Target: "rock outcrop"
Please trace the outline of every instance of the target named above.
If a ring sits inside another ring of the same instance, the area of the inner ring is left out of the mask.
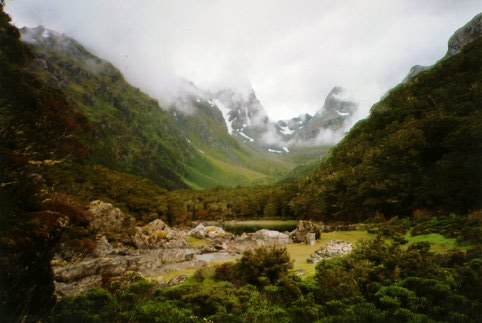
[[[299,220],[297,224],[297,228],[290,234],[290,237],[294,243],[304,243],[312,245],[320,236],[321,233],[324,229],[324,225],[320,223],[317,223],[310,221]]]
[[[147,225],[141,228],[137,227],[135,236],[134,237],[134,241],[138,249],[146,249],[169,248],[184,248],[188,247],[188,243],[186,239],[186,233],[179,229],[172,229],[160,219],[158,219],[151,222]]]
[[[246,250],[251,249],[262,247],[285,246],[289,243],[289,235],[287,234],[272,230],[263,229],[249,234],[243,233],[242,235],[235,237],[232,241],[228,243],[228,250],[231,251],[242,252]]]
[[[205,238],[214,239],[224,238],[228,236],[232,238],[232,234],[226,233],[226,231],[220,227],[214,226],[204,226],[203,224],[199,224],[193,229],[189,231],[189,235],[190,235],[195,238],[200,239],[207,239]]]
[[[291,240],[289,234],[267,229],[235,236],[219,227],[200,224],[191,230],[171,227],[159,219],[153,221],[142,227],[134,227],[129,238],[129,244],[124,244],[118,240],[113,241],[110,237],[118,237],[112,233],[118,232],[126,228],[126,223],[130,223],[130,218],[110,204],[95,200],[90,207],[91,219],[90,228],[100,233],[95,241],[95,250],[87,256],[82,257],[63,259],[61,254],[57,255],[56,260],[52,263],[54,270],[57,295],[63,296],[81,293],[97,286],[112,285],[120,284],[123,277],[129,273],[160,281],[160,286],[169,286],[185,279],[185,276],[168,283],[162,282],[162,278],[168,271],[192,268],[196,268],[210,261],[234,259],[247,250],[261,247],[286,246]],[[300,221],[295,235],[300,241],[314,240],[323,227],[318,224],[307,221]],[[189,243],[189,236],[206,241],[194,246]]]
[[[448,45],[448,50],[446,54],[445,58],[450,57],[459,53],[464,47],[472,42],[476,39],[482,36],[482,12],[481,14],[476,15],[473,19],[454,33],[449,40]]]
[[[446,54],[439,62],[460,53],[463,48],[464,47],[472,42],[476,39],[482,36],[482,12],[476,16],[472,20],[462,27],[457,30],[450,38],[448,42],[448,49]],[[408,74],[403,81],[404,83],[411,79],[415,77],[420,73],[424,71],[429,70],[436,64],[430,66],[426,66],[416,65],[411,68]]]
[[[352,244],[339,240],[331,240],[328,245],[319,249],[312,254],[307,260],[308,263],[317,263],[323,259],[330,258],[337,256],[343,255],[351,252],[353,248]]]
[[[135,228],[135,219],[132,217],[122,213],[120,209],[115,207],[111,203],[107,203],[97,200],[90,203],[88,211],[90,215],[89,222],[89,229],[101,233],[106,234],[108,238],[114,238],[123,239],[124,241],[129,240],[128,235],[134,232]]]

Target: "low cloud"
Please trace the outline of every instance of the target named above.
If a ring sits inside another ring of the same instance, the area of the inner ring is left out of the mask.
[[[478,0],[406,0],[382,1],[372,0],[320,1],[316,0],[216,1],[181,0],[177,1],[147,0],[140,1],[96,0],[71,1],[59,0],[12,0],[6,2],[6,11],[12,15],[14,24],[32,26],[43,25],[77,39],[96,54],[117,66],[129,81],[162,102],[171,103],[184,93],[196,92],[195,88],[206,90],[234,88],[244,93],[252,86],[268,114],[274,120],[291,118],[302,113],[315,113],[323,104],[323,100],[333,86],[339,85],[351,90],[363,109],[359,116],[366,116],[370,107],[390,88],[402,81],[411,66],[416,64],[427,65],[433,64],[445,54],[447,41],[451,34],[482,10],[482,2]],[[195,83],[194,88],[186,80]]]

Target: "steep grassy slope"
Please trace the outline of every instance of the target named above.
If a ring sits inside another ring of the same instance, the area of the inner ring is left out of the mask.
[[[45,30],[40,27],[27,34],[31,39],[38,40],[35,48],[36,60],[29,67],[40,79],[60,89],[66,93],[69,100],[88,120],[91,126],[91,131],[81,139],[89,149],[87,163],[100,164],[114,170],[127,172],[150,179],[163,187],[170,188],[182,188],[187,187],[182,178],[185,172],[185,165],[189,157],[190,149],[175,124],[173,116],[160,108],[157,102],[128,84],[117,69],[87,52],[81,45],[69,39],[54,35],[44,36]]]
[[[186,98],[186,102],[192,107],[193,112],[189,115],[177,111],[175,105],[170,110],[161,108],[157,102],[126,82],[118,70],[108,63],[94,56],[74,40],[43,28],[39,27],[34,29],[23,29],[24,39],[34,44],[34,48],[37,58],[30,68],[40,79],[59,88],[65,92],[70,100],[89,121],[92,127],[92,132],[81,139],[89,147],[88,162],[92,164],[101,164],[113,170],[130,173],[147,178],[168,189],[189,187],[200,188],[212,187],[219,185],[232,186],[266,182],[271,182],[292,167],[292,163],[281,161],[278,157],[258,149],[254,149],[228,134],[220,111],[199,98]]]
[[[416,77],[392,90],[387,97],[373,107],[369,117],[355,125],[342,142],[333,149],[330,156],[317,172],[299,185],[300,194],[290,203],[296,213],[322,219],[337,219],[354,220],[363,219],[378,213],[388,216],[407,216],[417,209],[425,209],[434,212],[464,212],[482,207],[482,38],[478,38],[458,55],[443,60],[432,69],[421,73]]]
[[[228,134],[221,112],[207,101],[199,99],[193,99],[191,103],[197,113],[188,115],[176,113],[176,122],[188,142],[195,150],[189,162],[185,179],[195,187],[211,187],[219,185],[232,186],[243,185],[247,183],[258,184],[272,182],[293,167],[293,163],[283,160],[276,154],[271,153],[260,147],[248,145],[237,138]]]

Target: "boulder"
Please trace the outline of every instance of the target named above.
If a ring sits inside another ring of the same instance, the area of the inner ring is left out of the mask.
[[[324,225],[320,223],[316,223],[311,221],[300,220],[297,224],[297,228],[290,234],[290,238],[291,238],[293,242],[299,243],[303,243],[312,244],[314,240],[315,240],[320,237],[321,233],[324,229]],[[313,238],[314,233],[314,239]]]
[[[106,231],[119,230],[122,226],[125,217],[119,208],[115,208],[111,203],[105,203],[99,200],[97,200],[90,203],[89,208],[89,212],[91,216],[90,221],[90,228],[101,231]]]
[[[330,258],[346,254],[351,252],[353,248],[352,244],[341,240],[331,240],[328,245],[319,249],[312,254],[307,260],[308,263],[317,263],[323,259]]]
[[[220,227],[214,226],[204,226],[203,224],[199,224],[193,229],[188,234],[195,238],[200,239],[205,239],[207,238],[212,239],[216,239],[223,238],[228,235],[225,230]]]
[[[135,244],[138,249],[174,248],[188,247],[188,243],[186,239],[186,234],[181,230],[172,229],[160,219],[156,219],[145,226],[136,228],[136,233],[133,239]]]
[[[135,220],[133,217],[123,214],[120,209],[115,207],[110,203],[105,203],[99,200],[97,200],[90,203],[88,211],[90,215],[89,221],[89,225],[90,229],[104,233],[124,233],[129,231],[134,228],[135,224]]]
[[[248,233],[250,234],[243,233],[242,235],[235,238],[231,241],[227,243],[228,245],[226,249],[230,251],[243,252],[246,250],[251,249],[262,247],[285,246],[289,243],[289,235],[281,232],[272,230],[263,229],[257,231],[254,233]]]

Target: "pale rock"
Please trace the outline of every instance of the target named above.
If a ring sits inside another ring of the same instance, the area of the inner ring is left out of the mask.
[[[301,243],[312,244],[314,240],[320,237],[321,233],[324,229],[324,225],[320,223],[316,223],[311,221],[300,220],[297,224],[297,227],[290,235],[291,240],[296,243]],[[314,233],[314,238],[312,237]]]
[[[289,241],[289,235],[287,234],[272,230],[263,229],[257,231],[254,233],[250,233],[248,234],[244,233],[228,243],[228,247],[227,250],[231,251],[242,252],[251,249],[262,247],[282,247],[287,245]]]
[[[215,226],[204,226],[203,224],[199,224],[193,229],[188,234],[195,238],[200,239],[207,239],[205,238],[214,239],[223,238],[228,235],[225,230],[219,227]]]
[[[98,231],[105,232],[122,232],[127,227],[131,226],[134,220],[132,217],[125,215],[121,212],[119,208],[114,207],[111,203],[105,203],[99,200],[97,200],[90,203],[89,207],[90,219],[90,228]]]
[[[462,27],[457,30],[450,38],[448,44],[448,50],[446,54],[445,58],[450,57],[457,54],[462,51],[463,47],[469,44],[482,35],[482,12],[476,16],[472,20]]]
[[[111,254],[115,252],[114,248],[109,242],[105,235],[104,235],[96,241],[96,248],[94,251],[94,255],[98,257],[104,257]]]
[[[185,234],[178,230],[172,229],[160,219],[156,219],[143,227],[137,227],[136,231],[137,231],[134,237],[134,242],[138,249],[145,249],[168,248],[177,248],[186,247],[188,244],[185,238]]]
[[[308,263],[316,263],[324,259],[343,255],[349,253],[353,250],[353,244],[345,242],[341,240],[331,240],[328,245],[319,249],[312,254],[307,260]]]

